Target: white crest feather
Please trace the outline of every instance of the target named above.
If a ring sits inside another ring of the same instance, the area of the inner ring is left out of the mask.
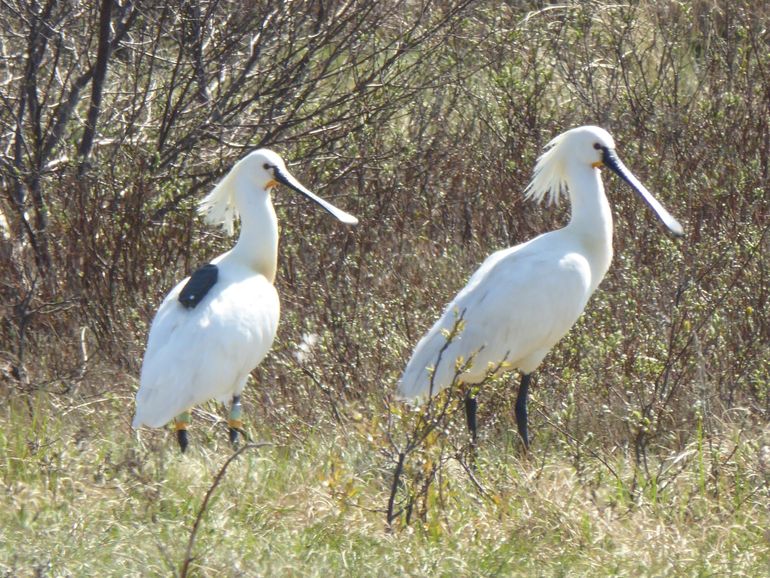
[[[200,201],[198,209],[198,213],[204,216],[206,222],[213,225],[220,225],[229,236],[234,235],[234,221],[239,215],[238,211],[235,205],[235,188],[234,184],[235,175],[239,162],[223,178],[205,198]]]
[[[553,139],[547,144],[545,152],[538,159],[534,171],[533,178],[525,190],[525,198],[541,203],[547,194],[549,204],[558,204],[561,196],[567,194],[565,167],[559,145],[567,133],[563,133]]]

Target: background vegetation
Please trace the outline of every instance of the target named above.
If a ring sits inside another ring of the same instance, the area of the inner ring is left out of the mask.
[[[0,408],[0,569],[7,575],[148,575],[190,572],[199,575],[767,575],[770,571],[770,385],[770,233],[770,8],[764,1],[566,3],[448,0],[231,2],[213,0],[92,2],[3,0],[0,12]],[[546,359],[533,386],[533,452],[524,458],[514,436],[511,379],[494,380],[480,393],[480,450],[472,470],[461,418],[452,405],[409,462],[396,496],[397,516],[390,527],[384,521],[397,455],[420,416],[389,399],[411,348],[486,254],[565,223],[569,208],[526,205],[521,195],[544,143],[567,127],[597,123],[613,132],[624,160],[686,226],[686,239],[673,241],[625,186],[606,175],[615,221],[615,258],[610,272],[576,327]],[[274,351],[256,372],[243,402],[251,439],[269,444],[247,449],[231,465],[205,506],[192,551],[187,542],[206,493],[231,452],[215,406],[196,411],[192,453],[180,459],[169,431],[130,432],[130,419],[147,328],[162,297],[174,282],[233,242],[197,220],[195,204],[244,152],[262,145],[279,150],[302,182],[360,218],[360,226],[350,229],[281,190],[274,195],[282,228],[278,282],[284,313]]]

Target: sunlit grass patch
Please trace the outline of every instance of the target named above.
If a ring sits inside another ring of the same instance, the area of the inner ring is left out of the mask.
[[[390,480],[389,464],[365,427],[326,426],[292,443],[271,444],[245,451],[228,468],[202,516],[190,567],[193,575],[481,575],[706,575],[710,574],[761,575],[769,562],[767,480],[761,468],[761,445],[739,432],[722,442],[722,451],[701,456],[708,470],[705,492],[699,481],[701,461],[695,451],[678,460],[683,469],[666,485],[638,484],[636,493],[625,492],[603,462],[588,459],[578,471],[566,453],[535,448],[527,459],[507,451],[505,439],[487,435],[479,451],[476,475],[487,495],[482,495],[461,467],[447,463],[441,493],[430,504],[425,517],[390,530],[384,520]],[[215,476],[233,452],[226,443],[204,438],[185,457],[178,454],[172,431],[143,448],[124,426],[110,430],[111,420],[101,414],[70,413],[61,420],[31,418],[27,407],[13,401],[3,409],[0,443],[4,491],[0,511],[0,568],[9,573],[167,575],[179,570],[184,559],[192,526]],[[633,461],[621,453],[603,455],[626,486],[633,480]],[[36,422],[38,444],[30,444],[29,426]],[[52,411],[44,395],[33,410]],[[716,466],[722,469],[718,481],[710,475]]]

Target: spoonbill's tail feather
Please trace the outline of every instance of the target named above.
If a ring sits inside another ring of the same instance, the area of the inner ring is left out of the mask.
[[[153,428],[160,428],[190,407],[189,401],[181,401],[175,388],[151,387],[146,387],[141,390],[136,402],[136,412],[131,426],[136,429],[144,425]]]
[[[434,372],[438,348],[430,345],[423,342],[432,336],[428,335],[420,343],[406,367],[403,375],[398,385],[397,396],[402,399],[409,399],[420,398],[428,396],[430,392],[431,377]]]
[[[427,397],[436,394],[452,384],[455,374],[456,359],[459,353],[455,340],[458,336],[450,337],[454,324],[455,330],[460,328],[455,326],[461,322],[453,311],[447,310],[417,345],[405,369],[402,377],[398,385],[397,396],[402,399],[411,399]]]

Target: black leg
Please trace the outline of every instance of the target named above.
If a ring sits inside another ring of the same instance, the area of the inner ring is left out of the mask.
[[[179,445],[182,453],[185,453],[189,444],[188,433],[186,429],[176,429],[177,440]]]
[[[518,431],[526,449],[529,449],[528,430],[527,401],[528,395],[528,391],[531,378],[531,374],[524,374],[522,377],[517,397],[515,408],[515,413]]]
[[[182,453],[186,452],[189,442],[187,430],[191,422],[191,416],[190,411],[186,411],[174,418],[174,424],[178,443]]]
[[[232,445],[236,445],[238,440],[238,433],[243,429],[241,417],[242,413],[241,396],[236,394],[233,398],[228,422],[229,430],[229,439]]]
[[[465,408],[467,424],[468,429],[471,435],[471,443],[474,448],[476,446],[477,436],[477,410],[478,402],[475,395],[471,389],[466,393],[465,400]]]

